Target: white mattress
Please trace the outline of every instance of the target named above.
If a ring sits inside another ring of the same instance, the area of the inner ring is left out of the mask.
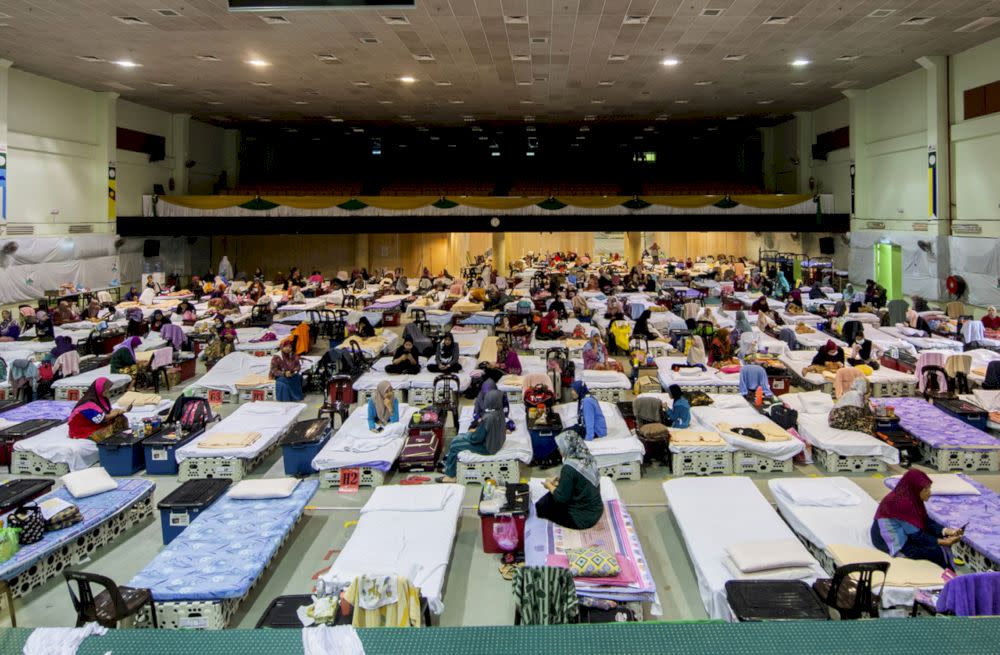
[[[869,548],[874,548],[869,534],[878,503],[853,481],[844,477],[828,477],[824,478],[799,478],[791,480],[771,479],[768,483],[779,512],[795,532],[820,549],[825,550],[829,544],[843,544]],[[860,500],[857,505],[824,507],[816,506],[805,506],[794,503],[781,490],[784,485],[798,485],[821,489],[837,489],[849,492]],[[912,606],[915,590],[911,588],[886,586],[883,590],[882,607]]]
[[[472,375],[477,369],[478,362],[476,358],[465,356],[460,356],[459,361],[463,369],[459,373],[455,374],[459,380],[460,390],[464,391],[468,389],[471,383]],[[424,388],[429,389],[433,387],[434,379],[443,374],[432,372],[427,370],[425,365],[423,370],[418,374],[410,376],[409,385],[410,388]],[[428,360],[428,363],[433,363],[433,358]]]
[[[318,471],[355,466],[371,462],[386,462],[391,465],[396,460],[404,445],[415,408],[405,403],[399,403],[399,421],[386,425],[382,432],[374,432],[368,429],[368,408],[366,403],[355,408],[343,424],[315,457],[312,462],[313,469]]]
[[[460,462],[471,463],[509,460],[515,459],[527,464],[532,460],[533,453],[531,443],[530,435],[527,429],[524,404],[515,404],[510,407],[510,418],[514,421],[515,427],[514,431],[506,433],[506,439],[503,447],[495,455],[485,455],[468,451],[461,452],[458,458]],[[469,433],[474,408],[470,406],[463,406],[460,413],[459,434]]]
[[[818,373],[803,374],[803,370],[811,364],[816,351],[810,350],[791,351],[778,357],[782,362],[802,378],[815,385],[833,384],[833,379],[828,379]],[[889,383],[916,383],[916,376],[901,372],[883,366],[873,372],[870,376],[865,377],[870,384]]]
[[[725,548],[739,543],[795,539],[795,535],[781,519],[749,478],[740,476],[712,478],[681,478],[663,482],[663,488],[693,564],[704,606],[711,618],[730,620],[734,618],[727,602],[725,583],[733,577],[723,562]],[[814,572],[804,581],[811,584],[815,579],[827,576],[814,559],[809,568]]]
[[[55,345],[54,341],[46,342],[32,341],[28,340],[24,341],[0,342],[0,352],[19,351],[27,351],[34,354],[47,353],[53,349]]]
[[[485,339],[488,335],[487,331],[483,330],[476,330],[468,332],[452,330],[451,333],[459,347],[460,355],[471,356],[478,357],[480,350]]]
[[[880,351],[887,352],[894,348],[901,352],[909,354],[916,357],[917,353],[916,347],[912,344],[906,341],[886,332],[879,328],[869,325],[864,325],[864,336],[871,341],[874,346]]]
[[[208,372],[195,382],[191,386],[209,389],[214,389],[236,393],[236,381],[252,374],[268,376],[270,368],[270,359],[266,357],[257,357],[247,352],[233,352],[219,360]]]
[[[576,378],[580,380],[582,375],[582,379],[589,389],[628,389],[632,386],[629,378],[622,373],[617,371],[583,370],[582,363],[576,364],[577,370]]]
[[[912,344],[919,350],[940,350],[954,352],[962,352],[964,348],[964,344],[959,341],[933,335],[922,337],[905,335],[896,325],[879,328],[887,334],[898,338]]]
[[[52,383],[52,388],[67,388],[87,387],[100,377],[104,377],[110,380],[114,387],[130,383],[132,378],[128,375],[122,374],[111,374],[109,365],[73,376],[63,378]]]
[[[658,378],[664,389],[675,383],[681,386],[728,386],[739,385],[739,373],[724,374],[711,367],[707,367],[707,370],[687,373],[675,372],[670,369],[675,364],[687,365],[687,359],[682,356],[666,356],[654,358],[658,369]]]
[[[824,346],[830,339],[840,347],[846,348],[847,344],[839,338],[833,337],[823,332],[815,331],[808,333],[800,333],[796,331],[795,334],[796,342],[802,347],[806,349],[817,349]]]
[[[829,413],[817,414],[800,414],[798,418],[798,433],[811,445],[834,453],[841,456],[853,456],[876,457],[890,465],[899,464],[899,453],[896,448],[870,435],[860,432],[829,427]]]
[[[802,451],[804,447],[803,443],[790,435],[788,439],[783,441],[760,441],[717,429],[717,424],[728,423],[735,427],[748,427],[753,424],[762,423],[777,425],[750,405],[745,398],[736,394],[709,394],[713,401],[712,405],[691,408],[692,426],[696,424],[702,429],[718,432],[730,446],[781,461],[790,459]]]
[[[621,413],[615,404],[601,401],[600,405],[609,433],[605,436],[585,442],[599,468],[632,462],[641,461],[645,453],[644,445],[629,429]],[[560,415],[564,429],[577,425],[577,402],[555,405],[554,410]]]
[[[299,414],[308,406],[304,403],[296,403],[265,401],[255,401],[240,405],[235,412],[209,428],[201,435],[176,451],[176,458],[178,462],[197,457],[220,457],[230,459],[251,459],[266,449],[279,438],[296,420]],[[214,434],[225,433],[238,433],[250,431],[260,432],[261,438],[247,448],[200,448],[198,443]]]
[[[314,309],[324,308],[326,303],[326,298],[307,298],[303,303],[289,303],[277,308],[277,312],[284,313],[293,313],[301,311],[308,311]]]
[[[414,375],[406,374],[391,374],[385,373],[384,369],[386,365],[391,363],[391,358],[386,357],[378,359],[373,365],[373,368],[360,376],[353,382],[352,387],[356,390],[375,390],[380,382],[387,379],[391,384],[394,390],[401,390],[410,388],[410,382]]]
[[[786,311],[783,311],[778,313],[787,326],[793,326],[799,323],[814,325],[825,320],[824,318],[817,315],[806,312],[797,314],[793,314]]]
[[[440,614],[444,608],[441,598],[464,495],[464,487],[456,484],[449,485],[385,486],[376,488],[365,506],[349,540],[328,571],[319,578],[316,585],[322,593],[335,594],[345,587],[356,577],[363,574],[392,574],[405,577],[420,589],[434,614]],[[381,499],[404,488],[411,503],[406,511],[395,511],[388,507],[380,509]]]

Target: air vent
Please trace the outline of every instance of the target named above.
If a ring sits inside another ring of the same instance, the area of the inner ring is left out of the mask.
[[[362,44],[371,45],[380,43],[379,39],[373,36],[366,36],[359,39]]]
[[[410,22],[406,16],[400,15],[393,16],[382,16],[382,20],[389,25],[409,25]]]
[[[158,9],[154,11],[164,17],[180,17],[182,14],[172,9]]]
[[[510,16],[504,15],[504,22],[507,24],[528,24],[529,22],[528,16],[524,15],[514,15]]]
[[[369,87],[371,86],[369,82],[367,81],[361,80],[357,80],[359,81],[352,81],[352,84],[357,87]]]
[[[895,9],[878,9],[868,14],[867,18],[883,18],[887,17],[896,13],[898,11]]]
[[[859,55],[843,55],[836,58],[836,61],[841,62],[852,62],[856,61],[862,57]]]
[[[608,58],[608,62],[623,62],[628,61],[629,55],[625,54],[611,54]]]
[[[113,18],[117,21],[127,25],[140,26],[146,26],[150,24],[138,17],[132,16],[116,16]]]
[[[530,86],[534,83],[530,80],[520,80],[522,81],[518,81],[515,83],[519,86]]]
[[[547,44],[549,41],[549,37],[541,36],[530,37],[530,43],[539,45],[543,44]]]
[[[431,54],[414,54],[413,57],[416,61],[421,62],[435,62],[435,56]]]
[[[844,80],[832,86],[831,88],[836,89],[846,89],[855,87],[859,82],[855,80]]]
[[[763,25],[786,25],[794,18],[791,16],[771,16],[766,19],[763,23]]]
[[[742,61],[746,58],[746,54],[728,54],[723,57],[723,61],[732,62]]]
[[[976,32],[992,25],[1000,21],[1000,18],[996,17],[985,17],[976,20],[956,29],[955,32]]]
[[[35,226],[31,224],[23,224],[9,223],[6,228],[6,232],[7,236],[29,236],[34,234],[35,230]]]
[[[641,15],[626,15],[623,21],[623,25],[645,25],[648,21],[649,16]]]
[[[100,63],[105,61],[104,59],[99,57],[90,55],[76,57],[81,60],[92,63]]]
[[[925,25],[934,20],[934,17],[916,17],[912,17],[899,24],[905,26],[920,26]]]
[[[807,81],[792,81],[790,84],[793,86],[805,86],[810,84],[810,81],[806,80]]]
[[[460,99],[451,99],[450,101],[449,99],[449,104],[460,105],[460,104],[464,104],[465,101]]]
[[[288,25],[292,22],[285,17],[280,15],[262,15],[258,17],[264,22],[269,25]]]
[[[213,55],[196,55],[196,59],[200,61],[209,62],[218,62],[222,60],[218,57]]]
[[[93,232],[93,224],[70,224],[67,230],[69,234],[87,234]]]
[[[253,81],[250,83],[254,85],[254,86],[263,87],[270,87],[273,85],[269,82],[265,81]]]
[[[384,105],[388,105],[393,104],[393,100],[384,99],[380,99],[382,100],[378,100],[378,103]]]
[[[724,9],[705,8],[707,9],[703,9],[700,15],[704,17],[717,17],[723,13]]]
[[[531,62],[531,56],[524,54],[512,54],[511,57],[512,61],[517,62]]]
[[[594,100],[590,100],[591,104],[600,105],[602,105],[606,102],[602,99],[592,99]]]
[[[547,81],[547,76],[542,75],[540,76],[535,76],[532,80],[536,83],[542,83]]]
[[[158,87],[165,88],[174,87],[175,85],[174,83],[164,82],[152,82],[153,85]]]
[[[336,55],[330,54],[316,54],[315,57],[320,61],[324,63],[333,64],[338,64],[342,62]]]

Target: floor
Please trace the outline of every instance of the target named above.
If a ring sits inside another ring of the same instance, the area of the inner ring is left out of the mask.
[[[242,605],[231,627],[252,628],[273,598],[287,594],[309,594],[315,579],[329,566],[349,538],[360,509],[372,491],[363,487],[357,494],[343,494],[334,489],[319,489],[287,546],[277,556],[261,582]],[[653,570],[665,621],[680,621],[706,619],[693,568],[660,486],[670,473],[661,466],[646,468],[642,480],[617,482],[622,498],[631,512],[647,558]],[[481,488],[468,486],[444,594],[445,611],[438,619],[441,626],[506,625],[513,622],[514,607],[509,585],[498,573],[498,556],[482,553],[479,520],[475,510]],[[79,568],[108,576],[124,585],[147,564],[163,546],[158,512],[153,518],[103,550]],[[63,579],[58,577],[14,603],[19,627],[72,626],[76,618]],[[284,475],[280,450],[275,451],[250,477],[280,477]],[[873,497],[880,498],[886,492],[881,474],[850,476]],[[175,477],[152,476],[156,483],[154,500],[159,501],[178,487]],[[323,400],[317,393],[306,397],[308,408],[300,418],[314,417]],[[1000,492],[1000,473],[972,476],[985,485]],[[793,475],[814,477],[826,474],[815,466],[796,466]],[[770,499],[764,475],[755,480],[763,493]],[[524,466],[521,474],[526,477],[545,475]],[[163,395],[174,398],[183,390],[180,386]],[[403,477],[394,472],[386,481],[391,484]],[[223,415],[235,410],[236,405],[224,405]],[[0,626],[9,626],[9,619],[4,612]],[[902,468],[888,474],[900,474]]]

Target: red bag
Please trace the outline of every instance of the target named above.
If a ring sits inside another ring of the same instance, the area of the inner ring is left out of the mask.
[[[42,362],[37,366],[38,376],[39,380],[49,382],[53,380],[54,374],[52,365],[48,362]]]
[[[551,406],[554,401],[554,394],[548,387],[542,384],[538,384],[524,392],[524,401],[525,405],[532,406],[544,405]]]

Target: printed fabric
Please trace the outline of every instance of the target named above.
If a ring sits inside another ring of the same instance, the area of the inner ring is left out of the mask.
[[[516,604],[520,611],[522,625],[546,625],[567,624],[575,621],[579,613],[575,585],[571,573],[567,568],[555,567],[525,567],[514,569],[513,590]]]
[[[405,578],[400,577],[395,579],[394,584],[388,584],[385,578],[377,576],[360,576],[353,581],[344,592],[344,598],[354,607],[352,625],[356,627],[419,627],[421,623],[420,591]]]

